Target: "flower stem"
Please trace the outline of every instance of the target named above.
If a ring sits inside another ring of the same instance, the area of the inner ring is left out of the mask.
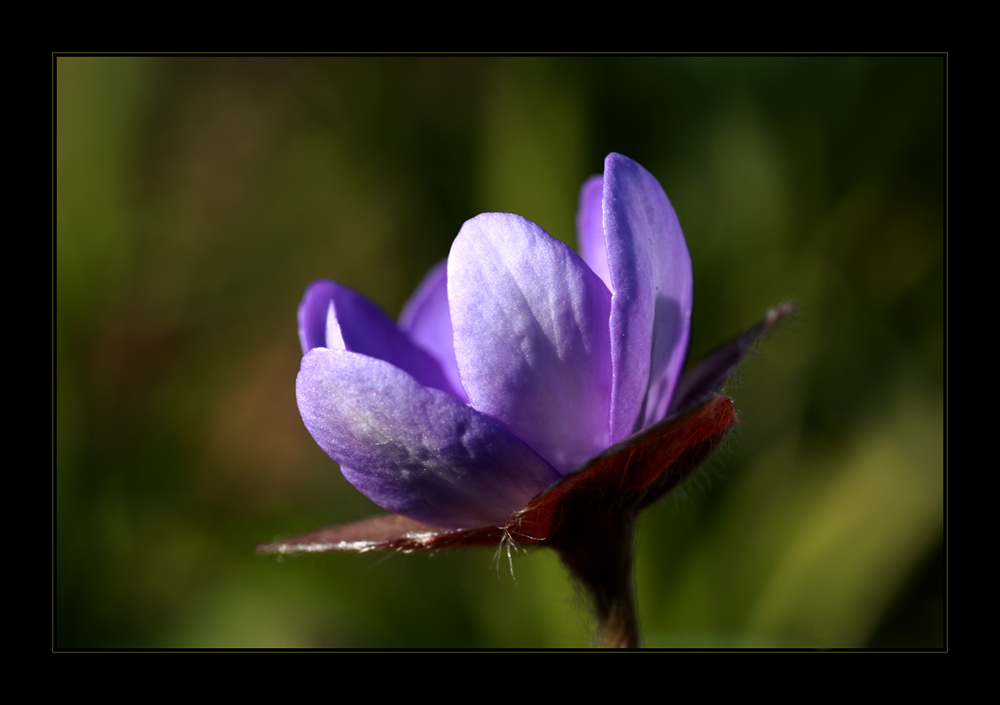
[[[627,513],[621,525],[613,527],[592,527],[585,539],[577,533],[572,542],[559,542],[556,547],[564,563],[589,594],[595,614],[598,630],[598,646],[605,648],[639,648],[639,627],[632,576],[635,550],[635,518]]]

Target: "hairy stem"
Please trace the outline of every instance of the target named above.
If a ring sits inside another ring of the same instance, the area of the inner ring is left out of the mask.
[[[639,644],[639,628],[632,576],[635,550],[635,519],[627,513],[621,525],[612,527],[594,527],[585,538],[577,534],[573,543],[562,542],[556,547],[565,565],[586,590],[590,598],[597,622],[599,646],[605,648],[637,648]]]

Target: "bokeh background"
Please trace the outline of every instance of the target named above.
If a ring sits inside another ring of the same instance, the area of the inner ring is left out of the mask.
[[[425,555],[318,555],[279,559],[254,554],[255,544],[374,514],[379,510],[347,484],[303,428],[294,400],[299,357],[295,314],[303,289],[316,278],[335,278],[364,292],[394,317],[428,268],[444,257],[464,220],[486,210],[521,213],[573,245],[577,189],[612,150],[631,156],[659,178],[680,216],[695,264],[694,359],[756,321],[770,305],[794,298],[801,313],[761,347],[729,390],[741,411],[742,427],[696,481],[645,514],[639,538],[637,588],[645,644],[664,647],[940,648],[945,644],[944,449],[945,58],[939,57],[61,57],[55,58],[55,259],[54,648],[343,647],[576,647],[591,644],[592,628],[584,604],[553,553],[533,550],[498,560],[489,550]]]

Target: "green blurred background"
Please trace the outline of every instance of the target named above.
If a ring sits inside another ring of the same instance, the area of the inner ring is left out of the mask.
[[[659,178],[679,214],[692,253],[696,280],[692,359],[756,321],[769,305],[798,300],[801,314],[762,346],[730,390],[741,412],[742,427],[694,483],[645,514],[639,538],[637,592],[647,646],[940,648],[944,643],[944,58],[878,57],[290,57],[60,57],[56,59],[56,310],[54,644],[56,648],[269,647],[573,647],[591,644],[592,628],[582,599],[551,552],[533,550],[496,562],[490,550],[424,555],[316,555],[282,559],[255,555],[254,544],[374,514],[379,510],[347,484],[302,426],[293,394],[299,359],[295,312],[304,288],[316,278],[334,278],[363,291],[394,317],[428,268],[444,257],[464,220],[483,211],[519,212],[572,244],[578,188],[612,150],[631,156]]]

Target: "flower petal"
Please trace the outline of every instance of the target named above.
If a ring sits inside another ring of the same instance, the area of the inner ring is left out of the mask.
[[[507,214],[483,214],[466,222],[455,240],[448,262],[449,291],[456,355],[464,387],[474,407],[494,418],[529,445],[563,474],[572,470],[607,447],[611,376],[609,332],[610,291],[572,250],[523,217]]]
[[[603,194],[603,179],[599,174],[588,179],[581,189],[577,220],[578,253],[591,268],[605,283],[611,290],[611,281],[607,257],[607,248],[605,240],[602,208]]]
[[[465,400],[464,393],[459,394],[443,370],[441,364],[407,335],[373,303],[350,288],[331,281],[320,281],[312,285],[307,291],[299,311],[299,330],[304,352],[319,347],[351,351],[389,362],[417,379],[421,384],[448,392]]]
[[[603,201],[604,226],[613,296],[610,320],[614,387],[612,393],[611,420],[611,442],[616,442],[665,416],[682,369],[688,346],[693,298],[693,277],[689,252],[675,213],[661,186],[652,175],[637,163],[621,155],[612,153],[605,161]]]
[[[530,448],[485,416],[446,393],[425,387],[392,364],[351,352],[318,348],[304,355],[296,386],[298,405],[306,427],[323,450],[338,463],[349,482],[378,505],[390,511],[436,526],[455,528],[503,525],[512,513],[560,476]]]
[[[454,350],[452,326],[448,301],[447,284],[447,261],[442,261],[431,269],[405,306],[400,316],[399,326],[413,341],[431,354],[439,363],[452,388],[454,394],[465,403],[469,400],[462,387]]]
[[[331,302],[338,287],[333,281],[316,281],[308,287],[298,310],[298,331],[303,354],[316,347],[327,347],[326,336],[328,311]]]

